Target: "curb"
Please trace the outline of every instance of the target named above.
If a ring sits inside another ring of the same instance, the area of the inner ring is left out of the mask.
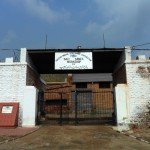
[[[24,137],[35,132],[42,127],[40,126],[38,126],[35,130],[21,136],[16,137],[8,140],[8,139],[1,142],[0,143],[1,146],[2,144],[10,142]]]
[[[150,142],[143,139],[135,136],[133,135],[128,134],[124,132],[119,132],[127,136],[135,139],[145,143],[150,144]]]

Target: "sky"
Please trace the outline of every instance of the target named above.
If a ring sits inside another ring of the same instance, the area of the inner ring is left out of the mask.
[[[104,47],[104,43],[103,36],[105,40],[105,47],[118,48],[130,45],[131,46],[138,45],[146,43],[150,43],[150,0],[0,0],[0,49],[5,48],[11,49],[24,47],[29,48],[50,48],[75,48],[79,45],[83,48],[100,48]],[[47,43],[46,40],[46,35],[47,37]]]

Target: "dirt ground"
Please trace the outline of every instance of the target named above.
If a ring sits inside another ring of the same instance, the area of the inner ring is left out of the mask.
[[[105,150],[137,150],[149,150],[150,148],[150,144],[148,144],[138,140],[112,130],[111,126],[76,126],[72,125],[72,126],[67,125],[61,126],[57,125],[57,126],[44,125],[39,128],[39,129],[32,133],[22,137],[5,143],[1,143],[0,146],[0,150]]]

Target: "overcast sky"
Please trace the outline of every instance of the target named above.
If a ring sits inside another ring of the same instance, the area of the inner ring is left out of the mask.
[[[127,45],[131,45],[131,46],[150,42],[150,0],[0,0],[0,48],[19,48],[23,47],[32,48],[45,48],[46,36],[47,34],[47,48],[76,48],[79,44],[84,48],[95,48],[104,47],[103,37],[103,33],[105,37],[105,47],[123,47]]]

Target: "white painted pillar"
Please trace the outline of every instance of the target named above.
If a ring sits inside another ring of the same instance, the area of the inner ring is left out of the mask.
[[[27,49],[25,48],[21,48],[20,53],[20,62],[24,63],[27,62]]]
[[[125,62],[131,62],[132,58],[131,57],[131,53],[132,52],[131,48],[132,50],[131,46],[125,46]]]
[[[25,92],[24,95],[23,108],[22,112],[23,110],[22,123],[22,127],[34,127],[36,125],[37,113],[37,106],[38,94],[38,90],[33,86],[26,86]]]
[[[117,129],[122,131],[123,130],[127,130],[129,129],[128,124],[128,111],[129,113],[128,106],[128,97],[127,88],[126,84],[118,84],[115,88],[115,93],[116,105],[116,109],[117,125]]]

